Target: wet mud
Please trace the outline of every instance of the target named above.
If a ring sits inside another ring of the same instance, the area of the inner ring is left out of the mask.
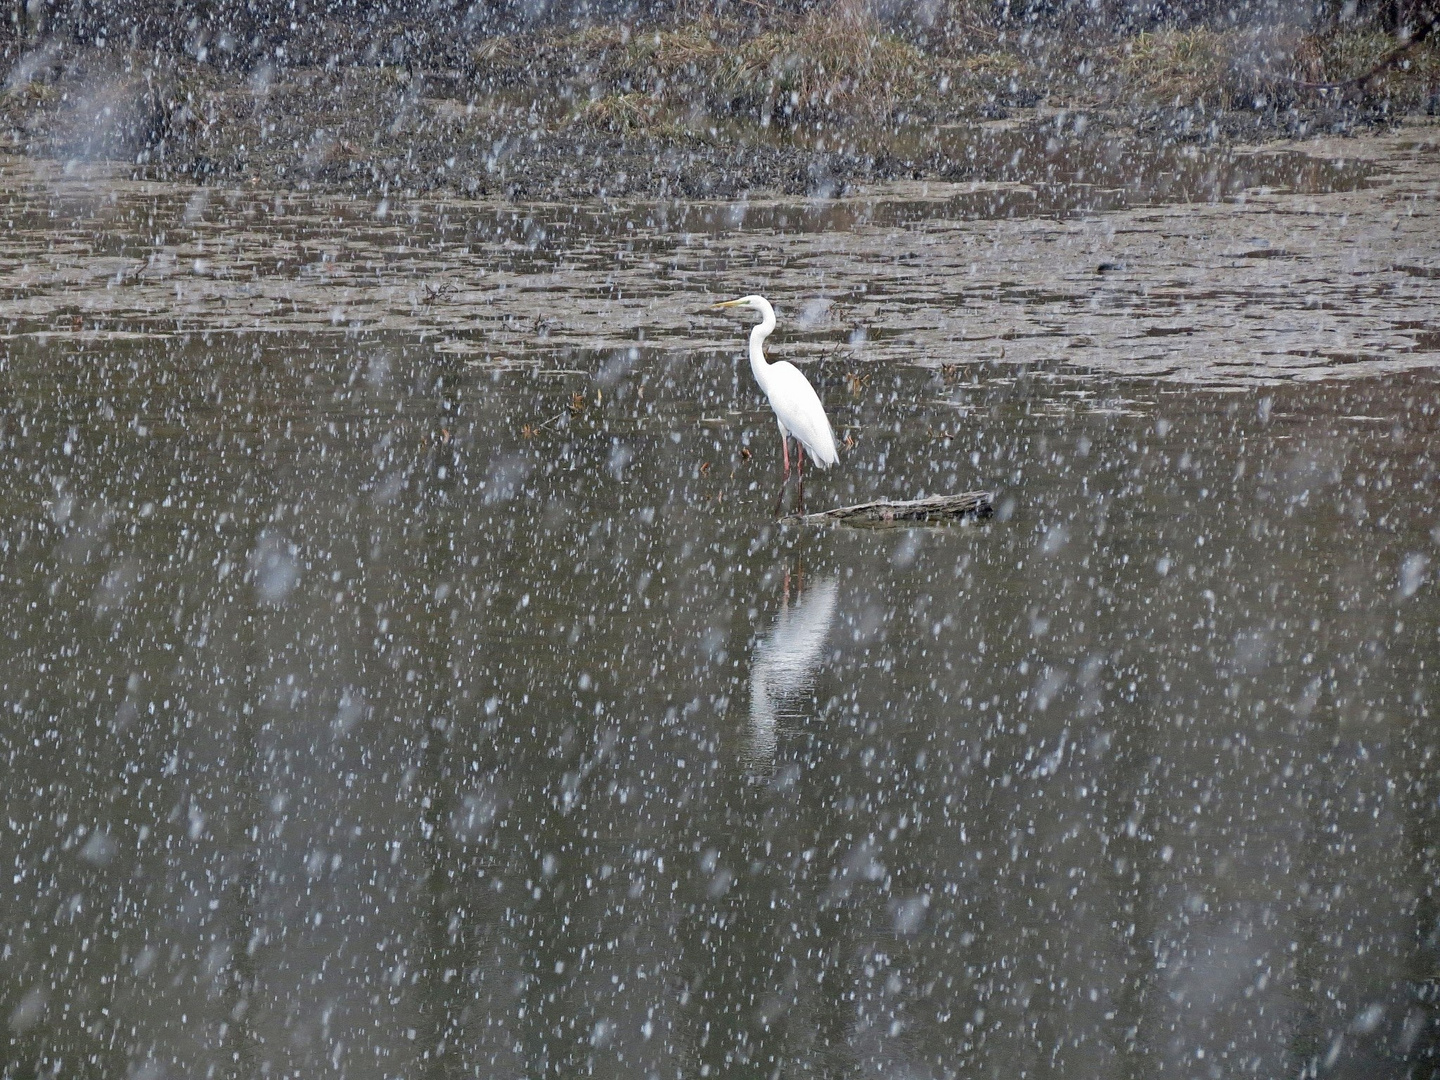
[[[119,336],[305,332],[341,337],[384,331],[414,334],[457,363],[598,368],[615,349],[677,351],[728,347],[737,329],[702,310],[711,299],[764,289],[781,312],[776,354],[851,373],[897,363],[952,369],[975,365],[1136,374],[1186,381],[1246,382],[1373,373],[1432,364],[1437,357],[1440,128],[1418,120],[1387,136],[1274,145],[1249,150],[1153,149],[1119,139],[1061,141],[1068,119],[1051,117],[1049,143],[1002,123],[982,148],[1009,150],[1006,178],[993,181],[910,181],[862,186],[841,197],[519,203],[502,199],[427,199],[136,180],[124,166],[3,159],[7,230],[0,240],[0,328],[8,335],[59,335],[93,346]],[[1089,148],[1061,158],[1064,145]]]

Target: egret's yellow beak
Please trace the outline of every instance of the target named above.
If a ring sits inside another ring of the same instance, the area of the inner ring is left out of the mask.
[[[736,299],[717,303],[711,306],[716,309],[742,306],[745,302],[741,299]]]

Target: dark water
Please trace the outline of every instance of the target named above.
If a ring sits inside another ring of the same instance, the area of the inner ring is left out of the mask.
[[[1436,722],[1436,376],[1303,384],[1229,394],[981,365],[943,374],[879,370],[861,387],[841,365],[812,368],[848,448],[838,471],[808,478],[808,505],[992,486],[1000,512],[989,524],[920,530],[819,530],[777,527],[775,429],[735,356],[639,352],[571,356],[568,375],[470,368],[402,338],[220,335],[102,344],[12,339],[0,377],[4,486],[0,501],[0,758],[7,772],[0,845],[0,1076],[200,1077],[1433,1075],[1440,1032],[1440,771]]]

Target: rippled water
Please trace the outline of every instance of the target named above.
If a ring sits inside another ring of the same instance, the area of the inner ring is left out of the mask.
[[[401,341],[356,337],[337,345],[199,340],[96,351],[22,345],[8,361],[3,556],[6,799],[4,957],[9,1072],[378,1076],[416,1073],[665,1075],[877,1072],[883,1075],[1250,1071],[1261,1075],[1428,1060],[1435,1041],[1437,803],[1434,723],[1435,379],[1299,386],[1255,394],[1167,393],[1152,384],[897,372],[852,393],[835,367],[818,376],[840,427],[859,435],[838,472],[809,478],[810,503],[991,484],[1001,507],[991,524],[924,530],[799,530],[771,523],[773,428],[731,356],[593,358],[588,375],[477,371]]]
[[[407,332],[480,366],[542,363],[567,368],[569,354],[644,345],[689,352],[735,336],[735,324],[702,313],[708,301],[763,289],[778,305],[788,355],[865,365],[1002,361],[1201,382],[1370,374],[1432,365],[1440,345],[1436,144],[1399,137],[1360,144],[1372,157],[1326,158],[1292,152],[1142,151],[1127,142],[1095,140],[1048,150],[1042,133],[1001,132],[974,147],[1001,156],[969,180],[894,183],[839,199],[758,197],[729,203],[675,201],[529,205],[183,186],[134,179],[115,167],[0,162],[0,335],[62,335],[98,343],[131,337],[224,332]]]
[[[552,349],[536,336],[513,364],[442,350],[427,327],[335,326],[325,332],[43,331],[17,324],[0,375],[0,671],[5,814],[0,823],[0,1076],[792,1076],[1429,1075],[1440,1043],[1440,785],[1436,762],[1437,374],[1208,389],[999,358],[931,370],[834,357],[809,366],[846,446],[839,470],[806,476],[808,506],[984,487],[997,492],[990,522],[924,529],[795,528],[775,523],[779,451],[728,319],[697,322],[702,349],[644,342]]]

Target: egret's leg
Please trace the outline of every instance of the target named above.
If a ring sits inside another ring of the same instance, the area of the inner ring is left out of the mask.
[[[788,450],[788,442],[787,437],[782,433],[781,437],[782,441],[782,461],[783,469],[782,478],[787,480],[790,472],[790,464]]]
[[[803,446],[797,438],[796,461],[801,484],[803,485],[803,471],[804,451]]]

